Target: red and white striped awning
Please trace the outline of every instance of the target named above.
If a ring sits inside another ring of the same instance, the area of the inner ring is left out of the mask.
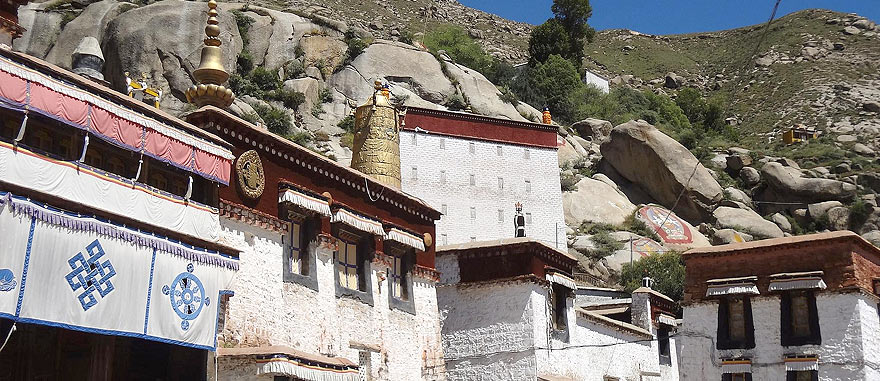
[[[27,112],[33,112],[86,131],[112,143],[144,154],[153,158],[228,186],[233,155],[230,150],[129,109],[118,103],[113,102],[16,63],[0,56],[0,106]]]

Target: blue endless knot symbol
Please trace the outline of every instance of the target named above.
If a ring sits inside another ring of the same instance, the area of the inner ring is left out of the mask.
[[[77,296],[85,312],[98,303],[98,299],[94,294],[96,291],[102,299],[115,289],[110,279],[117,274],[109,260],[101,261],[105,253],[97,239],[86,247],[87,259],[81,251],[68,260],[69,267],[73,270],[65,276],[65,278],[73,291],[82,290]]]
[[[169,295],[171,305],[176,314],[181,318],[181,327],[185,332],[190,326],[190,320],[196,319],[204,307],[210,305],[210,298],[205,295],[205,290],[199,278],[193,274],[194,267],[191,263],[187,265],[186,271],[178,275],[171,284],[163,286],[162,291],[164,295]]]

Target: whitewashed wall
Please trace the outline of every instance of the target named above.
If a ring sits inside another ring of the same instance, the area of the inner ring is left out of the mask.
[[[317,255],[318,292],[296,283],[283,282],[283,249],[280,235],[232,220],[221,219],[223,243],[241,249],[240,268],[233,286],[236,295],[230,298],[223,328],[217,338],[220,347],[282,345],[309,353],[343,357],[353,362],[358,363],[359,350],[350,348],[350,341],[380,347],[382,352],[371,354],[372,373],[375,380],[443,380],[443,366],[436,292],[434,282],[415,277],[413,287],[416,315],[388,308],[388,280],[383,280],[379,288],[377,273],[386,271],[386,267],[373,264],[371,277],[374,307],[353,299],[336,297],[331,249],[319,247],[314,240],[308,249]],[[271,377],[258,378],[253,360],[221,358],[219,365],[219,380],[271,380]]]
[[[588,70],[585,70],[584,83],[591,84],[595,86],[604,93],[609,93],[609,81],[602,77]]]
[[[673,362],[672,366],[660,366],[656,341],[649,341],[576,316],[572,298],[568,302],[569,342],[564,342],[551,337],[549,330],[548,290],[543,286],[528,282],[473,286],[446,285],[438,288],[438,299],[443,317],[443,342],[449,380],[533,380],[539,375],[549,374],[569,377],[576,380],[602,380],[604,376],[613,376],[625,380],[639,380],[640,371],[660,372],[663,376],[640,378],[646,380],[678,380],[677,364]],[[678,356],[672,343],[672,358]]]
[[[442,213],[442,206],[446,204],[446,213],[437,224],[437,245],[469,242],[472,238],[478,241],[514,237],[513,219],[516,201],[523,204],[523,213],[532,213],[532,223],[526,226],[526,235],[566,251],[565,229],[556,148],[540,148],[445,136],[421,132],[401,131],[401,148],[402,190],[420,198]],[[498,177],[503,178],[503,189],[499,189]],[[526,192],[526,179],[531,182],[530,191]],[[470,174],[475,177],[475,185],[470,185]],[[469,143],[474,143],[474,153],[470,153]],[[446,181],[441,181],[441,171],[445,171]],[[471,208],[475,208],[476,218],[471,218]],[[503,220],[499,221],[498,209],[502,210]],[[529,149],[529,158],[525,158],[524,149]],[[497,154],[500,145],[501,155]]]
[[[817,294],[817,303],[822,346],[810,345],[786,348],[781,346],[780,319],[780,297],[764,296],[752,298],[751,302],[755,332],[756,349],[747,350],[716,350],[715,345],[717,330],[717,303],[698,303],[684,307],[683,326],[680,338],[680,370],[683,380],[704,380],[721,379],[720,360],[724,358],[744,357],[752,359],[753,380],[770,380],[785,379],[784,356],[788,354],[815,354],[819,356],[819,379],[824,380],[878,380],[878,357],[880,353],[880,319],[877,312],[877,300],[873,297],[855,293],[840,294],[834,293]]]

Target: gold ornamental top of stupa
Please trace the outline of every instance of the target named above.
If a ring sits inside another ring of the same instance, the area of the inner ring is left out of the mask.
[[[228,80],[229,76],[222,64],[222,54],[218,16],[217,5],[216,1],[210,0],[208,4],[208,16],[205,34],[204,45],[201,52],[200,66],[192,72],[197,83],[185,91],[188,101],[198,106],[211,105],[221,108],[229,107],[234,99],[234,95],[230,89],[225,88],[223,84]]]

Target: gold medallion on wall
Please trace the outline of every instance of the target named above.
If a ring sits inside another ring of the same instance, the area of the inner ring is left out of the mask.
[[[243,153],[237,158],[235,166],[236,170],[239,187],[243,194],[252,199],[259,198],[263,193],[265,186],[265,178],[261,161],[257,152],[252,149]]]

